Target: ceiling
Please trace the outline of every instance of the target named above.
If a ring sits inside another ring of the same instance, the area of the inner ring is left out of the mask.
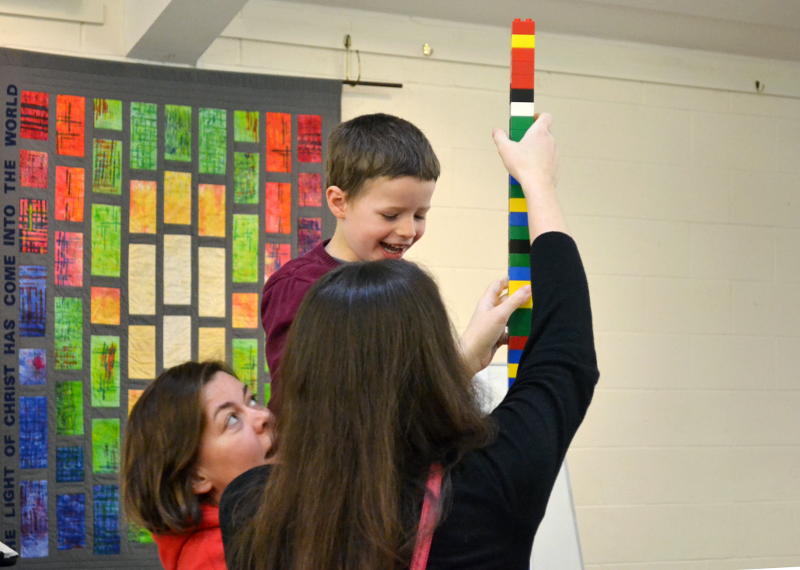
[[[488,25],[506,26],[515,18],[534,18],[537,22],[537,32],[578,35],[615,40],[639,42],[773,59],[800,61],[800,0],[479,0],[311,0],[313,4]]]

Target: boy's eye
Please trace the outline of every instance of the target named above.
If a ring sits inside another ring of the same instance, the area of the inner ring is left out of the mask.
[[[397,214],[382,214],[382,216],[385,220],[392,221],[396,219],[397,218]]]
[[[425,215],[421,214],[416,214],[415,217],[415,219],[420,221],[425,220]]]

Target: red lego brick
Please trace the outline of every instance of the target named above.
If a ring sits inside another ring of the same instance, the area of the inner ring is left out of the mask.
[[[527,34],[531,35],[535,34],[535,21],[528,19],[515,19],[512,24],[512,34]]]

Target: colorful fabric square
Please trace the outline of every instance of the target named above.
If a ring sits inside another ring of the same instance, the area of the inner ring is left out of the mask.
[[[132,233],[154,234],[156,230],[157,183],[154,181],[136,180],[130,180],[130,189],[129,230]]]
[[[62,166],[56,166],[55,220],[77,222],[83,222],[84,216],[85,175],[83,168]]]
[[[19,431],[19,460],[21,469],[31,469],[48,468],[47,400],[45,396],[19,396],[19,420],[20,424]]]
[[[130,113],[130,165],[131,169],[150,170],[155,170],[157,166],[158,129],[157,122],[157,105],[152,103],[136,102],[131,102]]]
[[[85,493],[76,493],[74,494],[58,494],[56,500],[57,546],[58,550],[68,550],[86,547],[85,502]]]
[[[204,184],[198,184],[198,235],[202,236],[225,237],[226,232],[225,187],[224,185]]]
[[[122,123],[123,113],[121,100],[111,99],[96,98],[93,100],[94,120],[94,129],[106,129],[120,131],[122,130]]]
[[[120,277],[121,251],[121,208],[117,206],[93,203],[92,208],[92,220],[91,235],[92,239],[91,260],[91,274],[97,276]]]
[[[20,535],[20,554],[22,558],[38,558],[47,557],[49,553],[48,546],[48,480],[23,480],[20,484]]]
[[[55,231],[55,255],[54,264],[56,285],[64,286],[83,287],[83,233],[73,232]]]
[[[192,146],[192,134],[191,130],[192,118],[192,108],[188,106],[176,105],[165,105],[164,159],[168,160],[186,162],[191,162]]]
[[[191,223],[191,211],[192,213],[191,195],[192,175],[188,172],[165,171],[164,176],[164,223],[187,225]]]
[[[36,188],[48,188],[48,154],[45,152],[41,152],[22,149],[20,152],[20,181],[22,186]]]
[[[192,333],[193,329],[192,324],[192,318],[188,316],[167,315],[162,318],[162,363],[164,368],[171,367],[191,359]]]
[[[56,434],[60,436],[79,436],[84,434],[83,389],[83,383],[80,381],[65,381],[56,383]]]
[[[22,91],[20,98],[20,137],[25,138],[39,140],[48,140],[49,118],[49,98],[48,93],[28,91]]]
[[[235,142],[252,143],[258,143],[260,130],[259,123],[259,117],[260,115],[258,111],[252,111],[236,110],[234,113],[234,138]]]
[[[298,130],[297,138],[298,136],[297,146],[298,162],[307,163],[320,163],[322,159],[322,118],[318,115],[307,115],[297,114]]]
[[[300,217],[298,220],[298,254],[303,255],[315,247],[322,240],[322,220],[318,217]]]
[[[511,139],[517,141],[521,139],[534,120],[535,21],[516,19],[512,25],[511,48],[510,109],[509,134]],[[530,283],[531,277],[528,254],[530,243],[530,235],[527,216],[527,205],[520,184],[509,175],[509,295]],[[532,299],[513,313],[509,321],[509,334],[514,346],[509,346],[508,357],[508,371],[509,383],[513,382],[516,377],[520,355],[530,331],[530,322]]]
[[[200,247],[198,251],[198,313],[200,317],[226,317],[226,248]]]
[[[257,283],[259,279],[258,265],[259,243],[259,220],[257,215],[243,214],[233,214],[233,230],[232,273],[234,283]]]
[[[20,327],[20,336],[25,337],[41,337],[45,336],[47,310],[46,305],[46,267],[37,265],[21,265],[19,269]]]
[[[320,173],[300,173],[298,176],[298,205],[302,207],[322,207],[322,178]]]
[[[260,163],[260,155],[257,153],[234,152],[234,202],[241,204],[257,204],[259,200],[258,191],[259,185]]]
[[[98,474],[106,474],[117,473],[119,469],[120,449],[120,420],[117,418],[96,418],[92,420],[92,431],[91,435],[92,443],[92,459],[93,473]]]
[[[99,287],[93,286],[91,289],[91,302],[90,319],[92,324],[120,325],[120,289],[112,287]]]
[[[48,200],[30,199],[22,198],[19,203],[19,218],[20,252],[25,253],[47,254],[48,249]]]
[[[131,243],[128,250],[128,312],[132,315],[154,315],[156,302],[156,245]]]
[[[91,340],[91,406],[96,407],[119,407],[120,403],[120,340],[118,336],[100,336],[92,335]]]
[[[192,235],[165,234],[163,238],[163,256],[164,262],[162,274],[163,299],[164,305],[190,305],[192,301]]]
[[[235,328],[248,328],[253,329],[259,326],[259,293],[233,293],[232,298],[232,326]]]
[[[291,244],[285,243],[274,243],[268,242],[264,244],[265,248],[265,273],[264,277],[265,281],[274,273],[291,259]]]
[[[156,365],[155,361],[157,352],[156,347],[156,327],[151,325],[131,325],[128,329],[128,375],[129,379],[135,379],[150,380],[155,378],[155,371]]]
[[[232,342],[233,369],[237,377],[250,388],[253,393],[257,392],[258,364],[258,341],[255,339],[243,338],[234,338]]]
[[[93,485],[93,553],[100,555],[112,555],[120,553],[120,506],[119,487],[115,485]]]
[[[83,352],[83,310],[82,299],[78,297],[55,297],[54,304],[55,312],[54,335],[55,370],[82,370]]]
[[[154,542],[153,536],[149,531],[133,522],[128,522],[127,537],[129,542],[141,544],[148,544]]]
[[[85,99],[79,96],[63,95],[58,95],[56,105],[56,148],[58,154],[69,156],[81,157],[85,156]]]
[[[276,233],[287,234],[291,233],[291,183],[266,182],[265,208],[266,212],[265,221],[265,229],[266,233]]]
[[[67,446],[65,447],[57,447],[56,452],[56,482],[60,483],[81,482],[84,480],[84,450],[83,446]]]
[[[44,385],[47,379],[46,352],[45,348],[21,348],[19,351],[19,380],[21,385],[26,385],[30,386],[39,385]]]
[[[141,397],[144,391],[145,390],[139,389],[128,389],[128,403],[127,412],[129,416],[133,408],[138,401]]]
[[[266,170],[269,172],[290,172],[292,160],[292,142],[291,115],[287,113],[273,113],[267,112],[266,117]]]
[[[93,175],[92,188],[93,192],[120,195],[121,191],[122,171],[122,141],[111,139],[93,139]]]
[[[214,360],[227,361],[226,342],[226,337],[227,329],[222,327],[200,327],[198,335],[198,360]]]
[[[218,174],[222,175],[226,174],[227,158],[227,113],[224,109],[206,108],[199,108],[199,173],[204,174]]]

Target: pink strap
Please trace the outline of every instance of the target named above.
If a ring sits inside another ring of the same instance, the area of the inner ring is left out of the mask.
[[[422,507],[413,556],[409,570],[426,570],[434,530],[439,508],[439,504],[443,474],[442,466],[436,463],[431,466]]]

